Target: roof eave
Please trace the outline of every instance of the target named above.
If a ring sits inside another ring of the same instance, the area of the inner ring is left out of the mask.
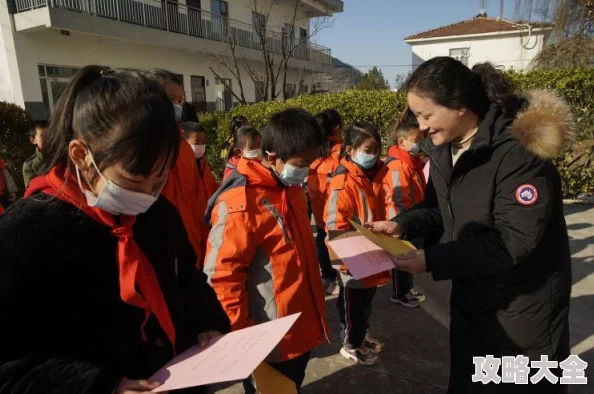
[[[415,44],[423,42],[424,43],[432,41],[445,41],[455,39],[459,40],[463,39],[481,37],[492,37],[496,36],[509,35],[528,34],[528,29],[522,29],[524,30],[503,31],[487,33],[468,34],[462,35],[457,35],[438,37],[429,37],[425,38],[409,39],[405,38],[404,41],[409,44]],[[532,33],[537,33],[551,31],[553,30],[553,27],[542,27],[540,28],[532,28]]]

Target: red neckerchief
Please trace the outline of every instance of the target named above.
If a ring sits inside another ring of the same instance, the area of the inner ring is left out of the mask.
[[[394,158],[403,162],[413,169],[416,173],[422,174],[423,172],[424,165],[421,158],[418,156],[413,156],[408,152],[404,150],[399,148],[397,145],[393,145],[393,146],[389,148],[388,155]]]
[[[175,352],[175,340],[177,335],[156,275],[151,264],[134,240],[132,227],[137,217],[121,215],[118,220],[112,215],[98,208],[88,206],[85,196],[81,193],[75,176],[63,165],[54,167],[46,176],[37,177],[33,180],[26,192],[25,197],[28,197],[39,191],[69,203],[81,210],[88,216],[109,228],[112,235],[118,237],[117,254],[117,259],[119,270],[120,296],[125,303],[145,310],[145,319],[141,326],[141,336],[146,342],[145,326],[151,314],[154,314],[171,343]],[[141,294],[135,290],[137,285]]]

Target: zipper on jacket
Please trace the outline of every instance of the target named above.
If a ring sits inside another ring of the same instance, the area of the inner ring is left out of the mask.
[[[287,244],[291,242],[290,238],[280,215],[276,209],[270,202],[268,199],[264,199],[263,198],[262,203],[270,212],[275,218],[283,234],[285,241]]]
[[[370,217],[369,218],[370,214],[366,197],[364,190],[360,190],[360,192],[363,204],[364,211],[364,215],[363,222],[360,224],[364,224],[368,223],[371,218]]]

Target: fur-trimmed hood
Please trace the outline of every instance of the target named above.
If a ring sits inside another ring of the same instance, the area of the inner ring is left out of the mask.
[[[509,134],[529,151],[542,159],[552,159],[561,153],[566,144],[574,138],[575,125],[570,107],[560,95],[551,90],[532,90],[524,92],[520,97],[528,103],[517,114],[515,119],[509,127]]]

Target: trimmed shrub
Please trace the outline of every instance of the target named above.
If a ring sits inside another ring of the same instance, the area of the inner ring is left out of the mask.
[[[0,101],[0,156],[5,160],[7,167],[19,188],[23,189],[24,185],[22,177],[22,168],[23,162],[29,158],[34,153],[35,149],[29,140],[28,130],[30,119],[28,114],[23,108],[11,103]]]
[[[216,174],[221,175],[224,165],[220,157],[220,145],[229,138],[229,123],[233,115],[245,115],[252,125],[260,130],[272,115],[287,108],[300,107],[314,114],[329,108],[333,108],[340,112],[344,118],[345,125],[362,120],[372,122],[381,129],[384,143],[388,143],[390,126],[398,119],[406,104],[406,98],[403,94],[386,91],[373,91],[352,90],[345,92],[302,96],[286,101],[264,102],[236,107],[228,113],[205,113],[200,116],[200,121],[209,132],[207,156]],[[508,72],[520,91],[532,89],[556,89],[572,106],[578,128],[576,142],[594,140],[594,68],[581,68],[579,69],[541,70],[528,73]],[[592,192],[594,188],[594,160],[586,160],[594,154],[594,149],[581,147],[584,143],[571,148],[562,156],[557,159],[557,164],[564,179],[564,193],[566,197],[573,197],[585,192]],[[585,153],[586,159],[571,163],[573,158],[581,154],[583,149],[591,149]],[[580,168],[579,163],[584,163]]]

